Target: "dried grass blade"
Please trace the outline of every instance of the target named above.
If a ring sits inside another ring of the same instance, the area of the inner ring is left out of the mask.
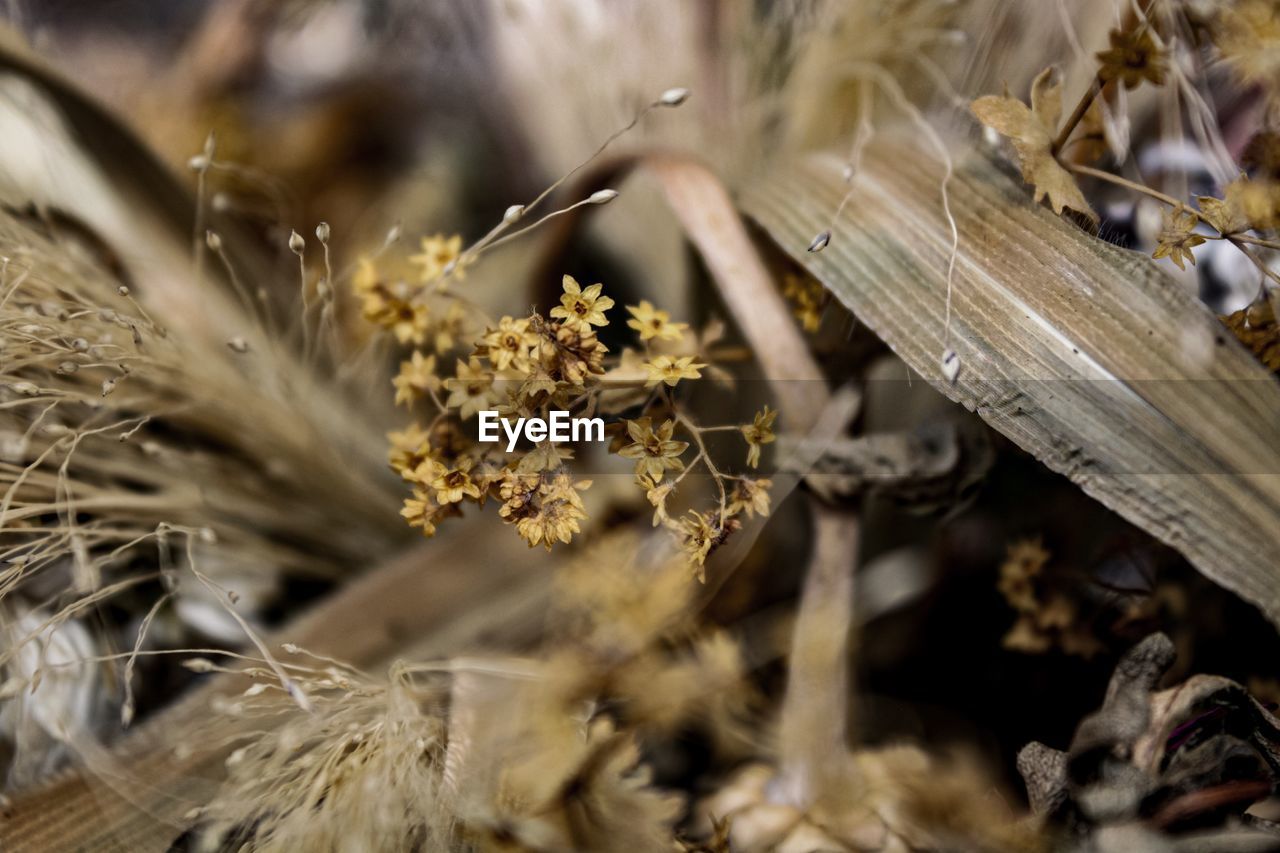
[[[1206,575],[1254,604],[1280,624],[1280,447],[1275,440],[1280,417],[1280,385],[1224,329],[1203,305],[1162,273],[1149,259],[1098,240],[1033,203],[1024,188],[985,156],[972,150],[957,152],[952,204],[961,235],[953,298],[951,341],[964,366],[955,384],[947,382],[939,361],[944,348],[945,275],[951,238],[938,201],[942,167],[901,139],[871,148],[841,230],[820,255],[804,252],[812,234],[825,229],[845,190],[837,158],[819,157],[772,170],[744,189],[741,201],[746,212],[909,364],[943,393],[981,415],[988,423],[1110,508],[1179,550]]]

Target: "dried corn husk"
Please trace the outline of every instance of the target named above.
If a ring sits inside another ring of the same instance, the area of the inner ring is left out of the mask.
[[[1274,440],[1280,417],[1280,386],[1201,303],[1178,287],[1146,258],[1105,243],[1031,202],[1029,193],[983,153],[963,145],[955,147],[956,173],[948,188],[959,234],[948,340],[946,277],[952,237],[941,206],[942,164],[903,139],[872,147],[829,246],[819,254],[804,251],[815,233],[826,230],[845,190],[839,159],[818,156],[771,171],[743,189],[741,204],[778,242],[929,382],[1118,513],[1178,549],[1200,570],[1280,622],[1280,449]],[[960,357],[957,381],[949,382],[941,357],[950,346]]]

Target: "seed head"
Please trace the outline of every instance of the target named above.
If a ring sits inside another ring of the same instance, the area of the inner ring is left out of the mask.
[[[618,191],[611,189],[604,189],[594,193],[588,198],[588,202],[592,204],[605,204],[612,201],[618,196]]]
[[[961,368],[961,363],[957,353],[951,349],[944,350],[941,360],[941,367],[945,377],[949,383],[955,384]]]
[[[820,233],[813,239],[807,248],[807,252],[814,253],[821,252],[829,244],[831,237],[831,232],[828,230]]]
[[[686,101],[691,92],[686,88],[679,87],[666,90],[658,99],[657,104],[666,107],[675,107],[680,105]]]
[[[295,230],[291,230],[291,232],[288,243],[290,250],[301,257],[305,249],[305,239]]]
[[[317,239],[324,245],[328,244],[330,237],[331,230],[328,223],[322,221],[317,226],[315,231]]]

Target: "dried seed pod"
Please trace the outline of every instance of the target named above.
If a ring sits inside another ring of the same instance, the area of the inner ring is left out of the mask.
[[[690,91],[686,88],[678,87],[664,91],[658,100],[657,104],[664,107],[675,107],[684,103],[690,95]]]

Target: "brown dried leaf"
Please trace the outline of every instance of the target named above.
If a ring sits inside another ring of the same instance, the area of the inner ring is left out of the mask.
[[[844,209],[842,232],[821,255],[803,251],[811,235],[829,223],[845,192],[838,157],[820,157],[774,169],[743,188],[741,205],[788,253],[826,284],[835,297],[942,393],[979,413],[989,424],[1129,520],[1183,552],[1202,572],[1280,621],[1280,540],[1269,533],[1280,528],[1280,453],[1273,439],[1280,417],[1280,385],[1194,296],[1177,287],[1148,259],[1097,240],[1035,206],[997,166],[975,151],[956,151],[951,203],[960,235],[953,289],[950,344],[967,365],[956,383],[948,382],[937,359],[944,344],[950,229],[936,202],[942,169],[928,155],[904,156],[905,141],[896,138],[868,148],[858,187]]]
[[[1008,96],[985,96],[974,101],[971,106],[972,111],[984,124],[1010,139],[1018,155],[1024,180],[1034,187],[1036,202],[1047,196],[1054,212],[1060,214],[1065,207],[1084,214],[1096,221],[1097,217],[1079,189],[1072,175],[1060,165],[1051,150],[1062,109],[1061,98],[1061,83],[1057,79],[1056,70],[1051,67],[1043,71],[1033,82],[1030,109],[1020,101]]]

